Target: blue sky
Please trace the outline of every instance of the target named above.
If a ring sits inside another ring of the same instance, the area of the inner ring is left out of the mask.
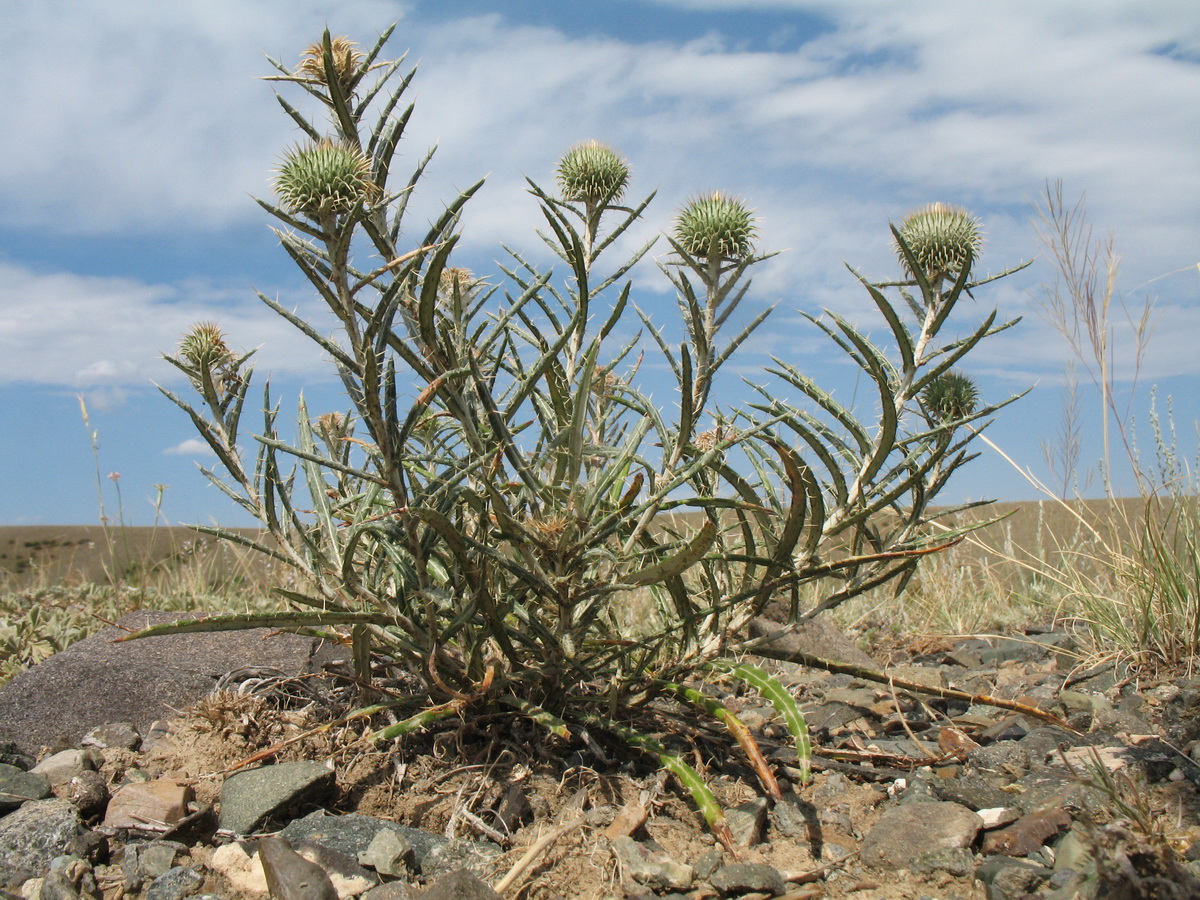
[[[780,306],[722,390],[730,402],[739,396],[738,380],[779,354],[845,394],[855,390],[847,370],[794,311],[831,308],[878,329],[843,260],[879,279],[895,274],[886,224],[931,200],[964,205],[983,220],[988,238],[980,269],[995,271],[1040,253],[1030,220],[1047,181],[1061,179],[1068,200],[1084,195],[1099,237],[1111,230],[1121,257],[1120,285],[1127,302],[1157,301],[1158,324],[1132,405],[1145,451],[1147,387],[1172,397],[1182,447],[1194,457],[1200,402],[1200,152],[1200,7],[1192,0],[1012,0],[1003,4],[877,0],[555,0],[502,3],[377,0],[110,0],[102,4],[44,0],[6,6],[0,16],[10,37],[0,66],[6,139],[0,145],[0,456],[8,479],[0,498],[0,524],[96,522],[98,469],[109,515],[118,509],[110,472],[118,472],[126,521],[149,524],[156,484],[166,484],[163,511],[169,521],[241,524],[232,505],[203,481],[189,423],[152,385],[184,386],[160,357],[195,320],[218,320],[238,347],[260,347],[257,364],[289,406],[302,389],[315,409],[343,407],[327,365],[253,296],[255,288],[303,308],[311,299],[250,197],[271,198],[270,172],[297,135],[273,99],[263,52],[292,63],[325,26],[368,44],[388,23],[400,22],[389,49],[420,63],[405,159],[440,146],[412,210],[419,222],[459,189],[488,174],[488,184],[467,211],[460,261],[482,275],[496,271],[502,243],[536,252],[537,210],[522,188],[526,174],[549,186],[557,157],[580,139],[598,138],[618,148],[634,166],[634,192],[659,191],[641,234],[666,228],[686,198],[715,188],[739,195],[758,211],[762,248],[785,251],[761,268],[748,303]],[[989,435],[1016,460],[1044,474],[1042,446],[1059,428],[1068,347],[1035,313],[1039,284],[1054,279],[1051,265],[1040,259],[1022,274],[981,292],[963,322],[993,306],[1026,321],[978,350],[968,366],[990,401],[1033,386],[1031,396],[1004,411]],[[950,486],[952,498],[1030,499],[1035,493],[999,456],[987,451]],[[666,316],[673,304],[664,278],[649,264],[637,273],[638,303]],[[1083,374],[1084,467],[1100,457],[1097,401]],[[1112,342],[1119,390],[1127,391],[1137,364],[1119,315]],[[83,397],[99,442],[98,466],[80,413]]]

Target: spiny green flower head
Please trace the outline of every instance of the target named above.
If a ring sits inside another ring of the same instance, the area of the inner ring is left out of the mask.
[[[296,147],[287,153],[277,175],[275,187],[282,204],[289,212],[317,219],[346,212],[359,203],[369,201],[375,193],[375,186],[371,180],[371,164],[364,154],[356,148],[326,140]]]
[[[559,164],[557,176],[563,199],[570,202],[582,202],[595,205],[607,200],[612,203],[618,203],[622,197],[630,179],[630,168],[628,162],[612,149],[594,140],[576,145],[565,154]]]
[[[178,355],[189,365],[197,371],[212,371],[230,360],[232,354],[219,327],[213,322],[204,322],[194,325],[181,341]]]
[[[932,203],[910,214],[904,219],[898,230],[920,264],[927,279],[935,286],[945,279],[957,277],[964,267],[972,264],[982,249],[983,239],[980,222],[964,209],[941,203]],[[896,251],[901,265],[910,276],[914,275],[903,251],[897,242]]]
[[[741,201],[718,192],[713,192],[690,201],[676,217],[674,237],[677,243],[691,256],[701,259],[742,259],[750,253],[757,231],[752,211]]]
[[[954,370],[950,370],[937,378],[924,389],[921,396],[923,404],[930,415],[937,422],[953,421],[967,418],[975,412],[978,404],[978,390],[972,379],[964,373]]]

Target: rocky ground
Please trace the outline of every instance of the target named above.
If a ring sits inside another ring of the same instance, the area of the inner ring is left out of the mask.
[[[815,750],[812,783],[804,784],[785,730],[758,697],[713,684],[758,737],[780,778],[784,798],[770,803],[740,757],[725,754],[713,723],[694,721],[686,737],[729,818],[737,852],[717,844],[671,778],[618,747],[582,742],[550,744],[537,732],[501,731],[485,721],[456,721],[394,746],[365,745],[363,721],[338,719],[353,706],[353,685],[317,671],[288,671],[286,665],[242,667],[205,686],[207,694],[172,717],[94,722],[86,734],[37,748],[8,729],[0,767],[0,881],[9,895],[58,900],[77,898],[323,898],[361,896],[369,900],[513,897],[857,898],[861,900],[1200,897],[1200,750],[1200,678],[1137,679],[1111,665],[1080,671],[1068,632],[1045,629],[1006,639],[943,640],[873,652],[874,659],[825,631],[810,636],[825,655],[864,665],[883,665],[898,680],[1015,700],[1059,719],[901,690],[892,685],[786,664],[774,664],[807,715]],[[28,722],[54,715],[53,691],[33,691],[38,667],[0,691],[0,725],[14,696]]]

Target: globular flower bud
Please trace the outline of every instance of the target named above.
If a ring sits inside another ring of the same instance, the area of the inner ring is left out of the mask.
[[[965,269],[971,266],[982,248],[983,239],[979,221],[964,209],[934,202],[908,215],[898,229],[900,234],[917,261],[926,279],[936,287],[943,279],[954,279]],[[914,276],[909,259],[897,242],[896,251],[901,265],[910,276]]]
[[[243,383],[238,360],[228,346],[220,328],[213,322],[204,322],[194,325],[181,341],[178,352],[178,358],[183,364],[191,382],[196,389],[204,393],[209,385],[220,395],[236,391]]]
[[[756,233],[755,220],[750,209],[741,201],[716,192],[690,201],[677,216],[674,236],[677,243],[691,256],[704,260],[720,259],[739,260],[750,254]]]
[[[321,141],[292,149],[286,156],[277,175],[275,186],[283,206],[291,213],[304,215],[317,220],[347,212],[359,203],[368,202],[377,192],[371,179],[371,163],[359,149],[329,141]]]
[[[348,83],[365,57],[356,48],[356,43],[344,36],[337,36],[330,41],[334,65],[339,79],[343,84]],[[296,72],[320,83],[327,83],[324,55],[324,42],[317,42],[306,48]]]
[[[964,419],[974,414],[978,404],[978,389],[970,377],[958,371],[951,370],[938,377],[925,388],[921,395],[921,399],[928,414],[935,423],[941,423]]]
[[[581,202],[591,205],[620,202],[630,178],[630,165],[612,149],[594,140],[579,144],[567,152],[559,163],[557,178],[563,199],[572,202]]]
[[[194,325],[181,341],[178,355],[191,367],[199,371],[212,371],[228,362],[232,355],[221,330],[214,322],[204,322]]]

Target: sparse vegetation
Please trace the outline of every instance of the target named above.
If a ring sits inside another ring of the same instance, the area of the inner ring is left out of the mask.
[[[1196,474],[1181,451],[1169,401],[1165,417],[1157,407],[1153,393],[1146,421],[1153,451],[1147,456],[1139,446],[1132,404],[1153,330],[1155,309],[1149,296],[1131,310],[1118,288],[1119,262],[1112,237],[1096,240],[1081,201],[1071,208],[1065,203],[1060,185],[1047,188],[1038,234],[1059,271],[1057,281],[1045,287],[1041,305],[1045,320],[1064,337],[1076,358],[1068,373],[1069,400],[1065,408],[1061,449],[1048,455],[1062,488],[1056,492],[1026,470],[1022,470],[1033,485],[1077,522],[1071,536],[1059,533],[1052,553],[1039,559],[1008,557],[1027,571],[1032,579],[1050,587],[1049,596],[1059,616],[1081,622],[1095,656],[1113,658],[1147,671],[1181,669],[1192,675],[1200,661],[1200,502]],[[1077,398],[1073,377],[1076,364],[1087,374],[1098,394],[1102,419],[1103,455],[1098,472],[1107,502],[1100,517],[1085,514],[1066,488],[1089,480],[1069,467],[1078,465]],[[1132,379],[1120,380],[1114,366],[1120,318],[1128,326],[1135,369]],[[1128,467],[1136,484],[1137,503],[1120,502],[1113,479],[1120,467]]]
[[[390,30],[368,51],[327,33],[294,67],[275,61],[275,82],[305,92],[329,118],[318,123],[280,95],[280,105],[306,136],[279,164],[275,203],[262,201],[285,248],[337,324],[307,321],[267,296],[259,297],[333,359],[352,409],[314,415],[301,399],[295,440],[280,432],[278,402],[264,388],[259,434],[248,436],[242,416],[254,377],[249,361],[213,323],[196,325],[169,360],[187,376],[198,401],[165,392],[190,418],[220,462],[208,479],[262,524],[270,540],[209,527],[199,529],[248,547],[294,571],[298,585],[279,590],[298,610],[268,617],[235,615],[145,632],[271,626],[348,627],[359,677],[369,684],[373,648],[421,681],[427,710],[376,733],[384,741],[466,711],[522,715],[561,740],[586,729],[655,755],[690,791],[715,833],[727,840],[722,817],[699,775],[662,734],[664,702],[713,708],[688,682],[698,676],[734,677],[763,692],[790,725],[806,770],[806,728],[790,697],[759,669],[727,661],[752,648],[744,629],[776,597],[790,598],[793,622],[807,620],[879,587],[902,588],[921,558],[952,544],[960,532],[930,534],[937,495],[971,455],[969,445],[1010,397],[985,403],[961,367],[978,343],[1016,323],[991,314],[955,335],[948,329],[960,298],[1003,276],[975,277],[979,224],[961,209],[933,203],[891,230],[902,279],[877,284],[854,272],[886,324],[887,347],[835,313],[808,316],[875,388],[871,409],[846,406],[788,360],[777,360],[759,378],[757,403],[723,410],[712,399],[722,368],[771,310],[734,329],[755,266],[766,260],[752,207],[720,191],[700,195],[677,213],[659,265],[677,293],[678,326],[633,307],[631,274],[657,240],[613,264],[608,259],[654,199],[626,202],[633,169],[615,150],[593,141],[568,151],[557,168],[558,195],[528,182],[547,229],[538,238],[569,272],[565,279],[513,249],[502,286],[454,264],[460,213],[481,185],[465,189],[413,246],[407,246],[406,205],[430,158],[397,184],[393,165],[412,107],[403,104],[413,73],[380,58]],[[646,353],[657,353],[675,380],[677,408],[661,410],[640,374]],[[654,604],[635,633],[625,630],[622,611],[634,596]],[[770,771],[759,767],[765,790],[777,794]]]

